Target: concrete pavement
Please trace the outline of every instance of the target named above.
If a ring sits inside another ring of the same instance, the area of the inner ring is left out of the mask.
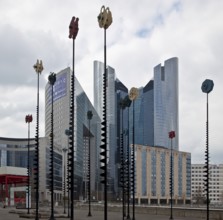
[[[1,206],[0,211],[0,219],[3,220],[26,220],[29,218],[19,217],[21,216],[17,213],[27,213],[27,211],[23,209],[18,209],[12,208],[6,207],[8,208],[2,208]],[[103,211],[97,211],[92,209],[91,214],[92,212],[92,216],[90,217],[86,216],[88,215],[88,210],[75,209],[74,212],[74,220],[104,220],[104,215]],[[156,215],[146,214],[136,213],[135,215],[135,219],[138,220],[169,220],[170,216],[164,215]],[[110,211],[108,213],[108,220],[122,220],[122,213],[118,212]],[[64,209],[60,208],[56,208],[56,210],[54,210],[58,213],[54,215],[56,220],[60,220],[69,219],[68,217],[67,219],[67,213],[66,215],[62,214]],[[174,217],[174,220],[200,220],[200,218],[182,217]],[[44,213],[50,213],[50,209],[48,208],[46,209],[45,209]],[[35,212],[31,209],[31,213]],[[49,217],[45,217],[45,219],[49,219]],[[33,214],[33,218],[30,219],[34,219],[34,215]]]

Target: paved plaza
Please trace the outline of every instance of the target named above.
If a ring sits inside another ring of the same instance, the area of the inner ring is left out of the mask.
[[[21,220],[34,219],[34,217],[32,218],[28,218],[20,217],[19,212],[22,213],[27,213],[27,211],[23,209],[8,208],[4,208],[0,207],[0,219],[3,220]],[[84,210],[76,209],[74,211],[74,220],[104,220],[104,215],[103,211],[96,211],[92,210],[92,216],[90,217],[86,216],[88,215],[88,210]],[[145,214],[136,213],[135,215],[135,219],[138,220],[169,220],[170,216]],[[118,212],[108,212],[108,220],[122,220],[122,213]],[[57,220],[61,220],[70,219],[66,216],[68,215],[63,215],[63,210],[62,208],[58,208],[55,210],[58,214],[55,214],[55,219]],[[181,217],[177,217],[173,216],[175,220],[198,220],[201,218]],[[45,213],[49,213],[51,209],[48,209],[43,212]],[[32,214],[35,210],[31,210]],[[49,219],[49,217],[45,217],[45,219]]]

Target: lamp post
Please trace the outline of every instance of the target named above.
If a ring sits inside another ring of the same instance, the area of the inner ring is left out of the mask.
[[[71,205],[70,209],[71,213],[70,214],[71,220],[75,219],[74,218],[74,211],[73,213],[74,205],[74,122],[75,114],[74,116],[75,110],[74,112],[75,96],[75,70],[74,72],[75,65],[74,60],[75,62],[75,40],[79,29],[78,24],[79,18],[72,17],[69,27],[69,38],[72,38],[73,44],[73,55],[72,53],[73,58],[73,62],[71,82],[71,93],[70,112],[70,119],[69,126],[70,124],[69,130],[71,131],[69,139],[70,141],[69,146],[70,144],[68,156],[69,164],[68,163],[69,167],[69,176],[68,178],[69,182],[69,186]]]
[[[64,187],[63,191],[64,195],[64,214],[66,214],[66,203],[65,205],[66,201],[66,197],[65,199],[66,195],[66,156],[67,148],[64,148],[62,149],[64,154],[63,160],[64,162],[64,175],[63,180],[64,184],[63,182]]]
[[[56,81],[56,75],[55,73],[51,73],[48,78],[49,83],[51,86],[51,131],[50,136],[51,140],[50,153],[50,173],[51,181],[50,185],[51,197],[51,213],[50,220],[54,220],[54,125],[53,102],[53,87]]]
[[[39,76],[42,72],[44,68],[43,67],[42,60],[37,60],[37,63],[33,66],[37,74],[37,100],[36,117],[36,127],[35,146],[35,155],[34,164],[35,170],[34,174],[35,192],[36,201],[35,220],[38,220],[39,218],[38,214],[39,208]]]
[[[204,175],[205,179],[204,182],[205,180],[206,199],[207,211],[207,220],[209,220],[209,113],[208,98],[208,94],[213,90],[214,84],[212,80],[208,79],[206,79],[202,84],[201,88],[203,92],[207,94],[207,102],[206,107],[207,113],[206,130],[206,143],[205,160],[206,160],[204,168],[205,168],[205,172],[206,174]]]
[[[102,6],[98,18],[99,27],[104,29],[104,64],[103,85],[103,107],[102,128],[102,135],[101,133],[102,139],[101,152],[100,154],[103,158],[99,161],[105,165],[101,165],[101,169],[102,173],[100,174],[102,178],[103,178],[101,182],[104,186],[104,220],[107,220],[107,82],[107,78],[106,49],[106,32],[107,28],[111,25],[112,21],[112,16],[111,12],[108,7]]]
[[[87,114],[87,116],[89,124],[89,129],[88,127],[89,131],[88,144],[88,193],[89,209],[88,216],[92,216],[91,211],[91,154],[90,139],[91,135],[90,130],[90,120],[92,119],[93,115],[92,111],[88,111]]]
[[[129,98],[133,103],[133,125],[132,144],[132,149],[131,166],[132,182],[132,187],[133,203],[133,211],[132,216],[133,214],[132,220],[135,220],[135,126],[134,128],[135,120],[135,110],[134,112],[135,105],[135,101],[138,96],[138,89],[134,87],[132,87],[129,94]]]
[[[171,210],[170,219],[173,219],[173,200],[172,202],[173,198],[173,160],[172,149],[173,151],[172,146],[172,140],[175,136],[175,131],[170,131],[169,133],[169,137],[171,141],[171,155],[170,160],[171,158],[170,163],[170,188],[171,204]]]
[[[27,185],[27,192],[28,196],[27,203],[28,203],[27,208],[27,214],[30,214],[30,124],[32,121],[33,120],[32,115],[26,115],[25,120],[26,123],[28,123],[28,148],[27,163],[27,172],[28,176]]]

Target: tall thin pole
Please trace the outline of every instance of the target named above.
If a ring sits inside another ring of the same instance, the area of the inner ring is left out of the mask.
[[[201,86],[202,92],[207,93],[207,100],[206,107],[207,113],[206,130],[206,145],[205,158],[206,162],[205,163],[206,165],[204,166],[205,170],[204,172],[207,173],[203,176],[206,177],[204,181],[205,181],[206,198],[207,212],[207,220],[209,220],[209,117],[208,100],[208,94],[213,90],[214,84],[212,80],[208,79],[206,79],[202,84],[202,88]]]
[[[36,124],[36,133],[35,140],[36,144],[35,149],[35,157],[34,161],[35,161],[34,165],[35,169],[34,177],[35,181],[35,193],[36,201],[35,220],[39,220],[38,211],[39,213],[39,75],[42,73],[43,69],[42,61],[37,60],[37,63],[33,66],[37,74],[37,99]]]
[[[172,147],[172,137],[171,140],[171,156],[170,171],[170,188],[171,202],[171,212],[170,219],[173,219],[173,162]]]
[[[64,214],[66,214],[66,159],[65,161],[66,157],[66,153],[67,149],[65,148],[63,148],[64,156]]]
[[[209,114],[208,99],[208,92],[207,95],[207,115],[206,130],[206,149],[207,153],[206,151],[207,155],[206,165],[207,171],[207,180],[206,185],[207,183],[206,187],[207,186],[206,194],[207,200],[206,204],[207,206],[207,220],[209,220]]]
[[[104,220],[107,220],[107,169],[107,165],[108,159],[107,150],[107,90],[108,82],[107,84],[108,79],[107,74],[106,51],[106,29],[111,25],[112,21],[112,16],[108,6],[105,10],[105,6],[101,6],[101,11],[98,17],[99,27],[104,29],[104,64],[103,85],[103,105],[102,132],[102,141],[101,150],[102,150],[100,154],[103,158],[99,161],[104,164],[101,167],[102,172],[101,175],[104,179],[100,182],[104,185]]]
[[[72,38],[73,45],[72,58],[72,68],[71,87],[71,96],[70,115],[70,126],[69,130],[71,131],[70,137],[70,141],[69,162],[69,185],[70,191],[71,197],[70,195],[71,203],[71,208],[70,206],[71,212],[71,216],[70,214],[71,220],[75,219],[74,218],[74,171],[74,123],[75,113],[74,109],[75,105],[75,70],[74,72],[75,64],[75,40],[79,29],[78,27],[78,23],[79,19],[74,17],[72,17],[69,27],[69,38]]]
[[[131,175],[132,179],[131,183],[133,200],[132,211],[133,212],[132,215],[133,215],[132,220],[135,220],[135,100],[138,96],[139,93],[137,88],[133,87],[134,88],[131,88],[129,95],[129,99],[132,100],[133,104],[133,111],[132,134],[132,146],[131,163]]]
[[[26,213],[30,214],[30,123],[28,123],[28,159],[27,163],[28,177],[28,212]]]
[[[171,148],[170,163],[170,190],[171,202],[170,200],[171,208],[170,219],[173,219],[173,154],[172,150],[173,152],[172,140],[175,136],[175,131],[170,131],[169,133],[169,137],[171,140]]]
[[[93,111],[88,111],[87,114],[88,119],[89,123],[88,134],[89,138],[88,136],[88,196],[89,210],[88,215],[89,217],[92,216],[91,211],[91,144],[90,140],[91,136],[90,127],[90,120],[91,120],[93,115],[92,112]]]
[[[27,214],[30,214],[30,124],[32,121],[33,120],[32,115],[26,115],[25,120],[27,124],[28,122],[28,150],[27,154],[28,152],[27,159],[27,173],[28,177],[27,182],[27,192],[28,196],[27,201],[28,205],[27,203]]]
[[[135,112],[134,110],[135,106],[135,102],[133,99],[133,135],[132,140],[133,144],[132,155],[132,165],[133,177],[132,175],[133,180],[132,178],[133,184],[133,190],[132,188],[133,194],[133,213],[132,213],[133,215],[132,220],[135,220],[135,124],[134,126],[135,122]]]
[[[54,111],[53,98],[53,93],[54,95],[53,88],[54,84],[56,80],[56,75],[55,73],[51,73],[48,78],[49,82],[51,86],[51,131],[50,135],[51,139],[50,154],[50,171],[51,181],[50,185],[51,195],[51,213],[50,220],[54,220],[54,114],[53,109]]]
[[[127,220],[130,220],[130,166],[129,168],[130,162],[129,147],[129,107],[128,109],[128,123],[127,127],[128,125],[127,140]]]

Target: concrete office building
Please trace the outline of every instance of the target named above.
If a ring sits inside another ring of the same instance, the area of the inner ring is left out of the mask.
[[[223,164],[209,164],[209,194],[210,204],[217,205],[215,204],[222,205],[223,203]],[[205,173],[205,169],[204,168],[205,164],[192,164],[191,175],[191,179],[192,199],[193,203],[198,204],[203,204],[206,198],[206,193],[204,189],[205,177],[204,178]]]
[[[154,147],[139,145],[135,145],[136,157],[136,193],[135,197],[139,205],[140,204],[170,204],[170,166],[171,150],[167,148],[159,147]],[[173,200],[174,204],[189,204],[191,200],[191,155],[190,153],[173,150]]]
[[[1,173],[0,178],[3,182],[1,182],[1,186],[8,184],[8,193],[1,189],[1,201],[8,201],[7,205],[15,204],[15,201],[11,201],[13,198],[6,198],[12,188],[15,192],[17,188],[22,184],[18,184],[18,180],[19,176],[24,175],[24,171],[20,171],[16,168],[22,168],[26,171],[28,159],[28,139],[24,138],[6,138],[0,137],[0,162],[1,168],[4,168],[4,170],[17,170],[18,177],[13,174],[14,178],[7,182],[5,182],[3,177],[8,175],[12,177],[12,173]],[[39,184],[40,202],[42,202],[46,200],[50,201],[50,178],[49,180],[50,173],[49,169],[50,147],[50,142],[48,138],[39,138],[39,164],[40,180]],[[55,186],[55,201],[61,201],[63,196],[62,195],[62,151],[56,144],[54,148],[55,180],[54,182]],[[31,196],[32,202],[35,202],[35,197],[33,177],[33,169],[35,145],[35,139],[31,138],[30,141],[30,172],[31,170],[30,179],[31,190],[32,198]],[[26,187],[23,193],[25,198]],[[22,182],[25,187],[27,182]],[[27,177],[27,170],[26,175]]]

